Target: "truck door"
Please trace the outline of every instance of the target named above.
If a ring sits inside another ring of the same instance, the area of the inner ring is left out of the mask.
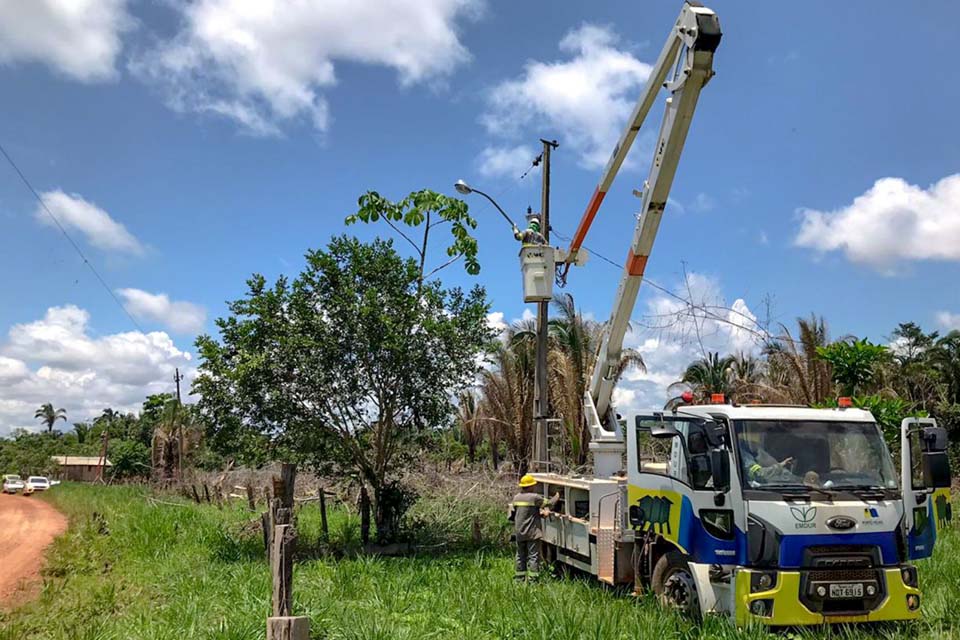
[[[723,425],[704,419],[654,414],[636,417],[633,429],[628,429],[629,523],[639,533],[652,531],[672,542],[694,562],[716,564],[740,564],[746,557],[745,514],[736,472],[731,472],[732,462]]]
[[[931,556],[938,531],[946,527],[952,518],[952,508],[950,498],[951,477],[946,450],[947,439],[945,430],[937,426],[933,418],[905,418],[901,425],[901,481],[904,509],[903,524],[907,545],[908,559],[923,559]]]

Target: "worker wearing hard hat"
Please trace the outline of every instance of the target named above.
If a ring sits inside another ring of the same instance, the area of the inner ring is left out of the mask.
[[[528,210],[527,218],[528,224],[528,228],[521,232],[515,225],[513,228],[514,237],[525,245],[529,244],[536,245],[541,245],[546,244],[546,240],[541,231],[540,220],[538,215]]]
[[[541,508],[553,508],[559,499],[559,492],[547,501],[536,490],[538,483],[530,474],[522,476],[519,482],[520,492],[516,494],[510,504],[508,518],[514,522],[516,543],[516,565],[515,580],[536,579],[539,574],[541,527]]]
[[[794,458],[788,457],[780,462],[760,446],[758,432],[741,433],[740,444],[740,454],[743,468],[749,481],[760,483],[776,481],[789,481],[797,478],[792,472],[790,468]]]

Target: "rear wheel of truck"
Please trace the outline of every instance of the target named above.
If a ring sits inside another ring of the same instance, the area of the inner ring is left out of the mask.
[[[699,599],[697,594],[695,581],[686,557],[681,553],[674,551],[670,551],[661,556],[655,566],[651,576],[651,585],[662,606],[675,610],[694,619],[698,619],[700,612]]]

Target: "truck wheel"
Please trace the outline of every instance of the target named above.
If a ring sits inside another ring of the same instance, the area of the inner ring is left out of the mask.
[[[652,588],[662,606],[675,610],[694,619],[698,619],[700,614],[699,600],[696,589],[696,584],[686,558],[683,554],[675,551],[670,551],[661,556],[655,565],[651,578]]]

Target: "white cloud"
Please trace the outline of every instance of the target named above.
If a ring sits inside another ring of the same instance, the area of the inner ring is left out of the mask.
[[[631,112],[640,89],[651,72],[651,66],[639,60],[628,51],[616,47],[618,39],[611,29],[591,24],[584,24],[566,35],[560,42],[560,50],[572,56],[565,60],[551,62],[529,61],[520,77],[505,81],[493,88],[488,97],[488,109],[481,118],[481,122],[493,134],[510,137],[520,134],[523,128],[535,122],[539,130],[556,129],[558,137],[580,154],[580,163],[587,167],[602,167],[606,162]]]
[[[133,315],[138,318],[157,322],[178,333],[197,333],[202,329],[206,320],[206,310],[201,306],[187,301],[171,301],[168,295],[164,293],[156,294],[133,288],[124,288],[116,291],[124,300],[124,307]]]
[[[489,312],[486,317],[488,327],[500,333],[502,333],[509,327],[505,320],[505,315],[503,311]]]
[[[718,279],[692,272],[688,277],[689,295],[684,287],[681,297],[689,296],[699,310],[691,311],[688,305],[664,293],[659,293],[647,300],[644,313],[633,320],[633,330],[627,333],[626,345],[637,349],[645,359],[646,371],[635,369],[628,371],[619,385],[614,399],[619,413],[623,415],[662,408],[667,399],[666,389],[673,383],[678,381],[689,364],[703,356],[704,352],[719,352],[721,356],[742,353],[757,356],[762,345],[757,333],[762,333],[756,317],[743,299],[737,299],[731,304],[726,303]]]
[[[107,406],[124,411],[137,411],[146,395],[172,391],[174,370],[178,367],[186,379],[185,389],[189,389],[196,370],[190,353],[179,349],[164,332],[127,332],[94,337],[89,326],[89,314],[75,305],[48,308],[43,319],[11,327],[6,341],[0,344],[0,381],[4,386],[0,407],[0,435],[21,427],[35,430],[42,427],[33,417],[35,409],[45,401],[67,409],[68,423],[93,418]]]
[[[457,35],[456,23],[459,19],[475,17],[481,8],[480,0],[390,0],[386,2],[359,2],[355,0],[298,0],[290,3],[279,0],[195,0],[181,4],[182,29],[170,40],[131,63],[131,69],[141,77],[163,87],[169,105],[178,111],[215,113],[235,121],[246,131],[255,135],[279,135],[282,125],[296,120],[308,120],[316,130],[325,131],[330,123],[329,107],[323,93],[337,83],[334,61],[383,66],[397,71],[402,86],[444,77],[471,57]]]
[[[960,260],[960,174],[953,174],[924,189],[899,178],[888,177],[877,180],[869,190],[854,199],[850,205],[828,212],[801,208],[802,223],[795,240],[796,245],[821,251],[841,251],[852,262],[865,264],[889,274],[898,262],[909,260]]]
[[[702,192],[697,194],[690,206],[693,211],[697,213],[705,213],[711,211],[715,208],[716,204],[715,200],[707,194]]]
[[[116,76],[115,62],[122,49],[121,36],[134,25],[126,10],[127,0],[4,0],[0,5],[0,63],[37,62],[47,65],[59,72],[79,81],[88,82],[108,80]]]
[[[953,313],[946,311],[941,311],[936,314],[936,321],[941,328],[948,331],[955,330],[960,330],[960,313]]]
[[[60,189],[41,193],[42,201],[66,229],[80,231],[90,244],[101,249],[139,255],[144,254],[144,246],[122,224],[116,221],[105,211],[93,203],[89,202],[77,194],[66,194]],[[54,228],[55,224],[44,209],[39,205],[34,215],[38,221]]]
[[[507,177],[516,179],[531,167],[535,154],[532,148],[526,145],[519,145],[510,147],[495,146],[486,147],[481,153],[477,160],[479,174],[485,177]]]

